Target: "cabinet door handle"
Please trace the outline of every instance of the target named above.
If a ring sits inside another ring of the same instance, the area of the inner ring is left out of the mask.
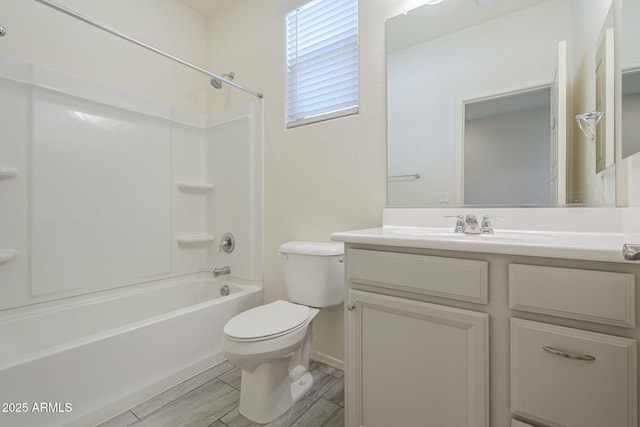
[[[349,311],[353,311],[355,308],[356,307],[355,304],[351,304],[347,305],[347,310]]]
[[[541,348],[545,351],[555,355],[576,360],[591,361],[596,360],[596,357],[590,355],[584,354],[576,354],[568,353],[548,346],[544,346]]]

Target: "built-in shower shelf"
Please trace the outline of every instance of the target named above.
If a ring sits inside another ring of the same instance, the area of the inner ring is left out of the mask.
[[[213,242],[213,236],[209,234],[195,234],[191,235],[181,235],[177,237],[178,244],[185,245],[198,245],[205,244]]]
[[[7,166],[0,166],[0,180],[14,178],[17,174],[18,172],[16,168]]]
[[[17,252],[15,249],[0,249],[0,265],[1,265],[10,261],[16,256]]]
[[[215,184],[206,182],[192,182],[182,181],[176,183],[177,187],[180,191],[187,192],[202,193],[207,192],[213,190]]]

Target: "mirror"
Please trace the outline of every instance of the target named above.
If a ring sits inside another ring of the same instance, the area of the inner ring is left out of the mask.
[[[593,113],[595,125],[595,131],[591,131],[584,126],[584,119],[577,122],[589,140],[594,140],[596,148],[596,154],[595,158],[596,172],[601,172],[613,165],[615,160],[614,149],[615,143],[614,138],[615,122],[614,124],[615,96],[614,29],[613,11],[610,10],[602,29],[598,37],[595,61],[595,109]],[[592,123],[587,123],[587,127],[592,126]]]
[[[463,186],[464,203],[475,205],[489,204],[508,205],[535,204],[542,205],[549,204],[552,196],[549,170],[551,139],[551,90],[549,86],[538,89],[468,102],[464,104],[463,167]]]
[[[621,49],[622,87],[622,110],[621,114],[622,132],[622,157],[624,158],[640,152],[640,116],[640,26],[638,22],[640,18],[640,2],[633,0],[622,0],[622,7]]]
[[[596,107],[596,52],[612,0],[445,0],[437,5],[424,5],[387,20],[388,207],[446,207],[466,205],[550,206],[568,204],[614,204],[614,189],[609,164],[596,170],[596,143],[576,136],[580,131],[573,111],[594,111]],[[612,140],[603,145],[605,153],[614,146]]]

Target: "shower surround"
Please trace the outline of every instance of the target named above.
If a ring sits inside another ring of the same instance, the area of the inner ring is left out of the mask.
[[[0,326],[0,395],[3,402],[28,403],[29,414],[0,414],[0,425],[11,416],[10,425],[81,425],[98,422],[222,360],[219,344],[223,324],[237,313],[262,302],[262,106],[260,100],[208,115],[191,113],[167,104],[145,99],[35,65],[0,57],[0,126],[4,135],[0,148],[0,205]],[[210,273],[212,268],[229,265],[232,276],[225,276],[236,294],[211,300],[219,286]],[[218,252],[218,241],[225,232],[234,233],[237,243],[233,253]],[[63,410],[34,416],[34,403],[42,403]],[[179,307],[166,303],[180,300]],[[37,382],[30,381],[36,371]]]

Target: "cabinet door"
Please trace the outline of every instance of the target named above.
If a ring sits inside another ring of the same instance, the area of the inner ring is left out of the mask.
[[[380,427],[399,426],[408,427],[489,426],[488,393],[488,314],[354,290],[348,290],[346,352],[347,422],[348,426]]]

